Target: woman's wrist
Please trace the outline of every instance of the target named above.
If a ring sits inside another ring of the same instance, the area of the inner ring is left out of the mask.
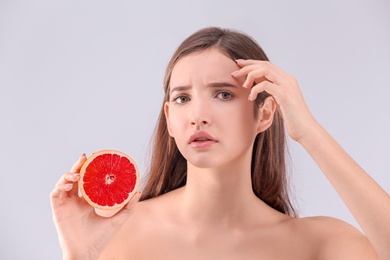
[[[313,145],[318,144],[318,143],[322,138],[326,138],[327,135],[325,130],[324,129],[317,121],[313,119],[311,123],[307,124],[307,125],[304,132],[298,140],[295,140],[299,143],[304,147]]]

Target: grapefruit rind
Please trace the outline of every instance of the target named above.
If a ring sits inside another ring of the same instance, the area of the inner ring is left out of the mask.
[[[103,210],[113,210],[120,209],[130,201],[134,194],[138,191],[138,187],[140,182],[139,170],[137,165],[133,159],[128,155],[120,151],[116,150],[100,150],[102,151],[95,152],[85,161],[80,170],[79,186],[80,192],[85,200],[89,204],[96,209]],[[111,206],[103,206],[91,200],[91,199],[86,192],[84,188],[84,179],[87,168],[96,157],[106,154],[117,155],[124,158],[128,159],[133,166],[134,166],[135,170],[136,179],[134,187],[128,194],[127,198],[120,203],[116,203]]]

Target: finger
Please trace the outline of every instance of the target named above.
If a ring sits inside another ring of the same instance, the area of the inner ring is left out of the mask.
[[[80,169],[87,159],[86,155],[84,154],[82,154],[72,167],[69,175],[65,175],[65,178],[66,180],[75,182],[79,180],[80,176],[79,175]],[[69,192],[69,196],[78,196],[78,183],[75,183],[72,188]]]
[[[61,184],[57,186],[56,185],[55,191],[59,192],[58,193],[70,191],[73,188],[74,184],[72,183],[64,183],[62,184]]]
[[[73,188],[69,190],[69,196],[78,196],[78,185],[77,181],[79,180],[80,176],[78,173],[69,173],[65,174],[64,178],[68,185],[71,181],[73,185],[72,187]]]
[[[256,99],[258,94],[264,91],[273,96],[276,102],[279,103],[281,94],[281,88],[275,84],[272,83],[268,81],[264,81],[260,83],[255,85],[251,90],[248,100],[253,101]]]
[[[79,174],[70,173],[68,172],[63,175],[57,183],[54,188],[50,195],[50,199],[51,199],[53,206],[55,202],[56,204],[55,200],[60,200],[60,198],[67,198],[71,196],[77,195],[78,197],[78,188],[77,190],[78,184],[74,182],[77,182],[79,178]]]
[[[56,198],[60,197],[63,192],[66,192],[72,189],[73,187],[73,183],[63,183],[55,186],[55,187],[51,193],[51,198],[55,199]]]
[[[278,70],[280,72],[285,72],[282,69],[275,65],[271,62],[267,60],[259,60],[247,59],[249,60],[237,59],[236,62],[238,66],[243,67],[250,65],[263,64],[265,64],[273,68],[274,69]]]
[[[82,154],[79,158],[73,165],[70,171],[72,173],[79,173],[80,170],[82,166],[87,159],[87,158],[85,154]]]
[[[238,59],[236,60],[235,60],[238,66],[239,65],[241,67],[248,65],[257,63],[259,61],[263,61],[261,60],[245,59]]]
[[[232,73],[235,78],[246,76],[246,78],[243,84],[243,87],[248,88],[252,87],[255,83],[259,83],[266,80],[279,85],[283,84],[286,80],[283,79],[287,76],[286,75],[282,75],[269,63],[259,62],[255,64],[251,64],[241,68],[241,69]]]
[[[71,183],[62,183],[55,186],[55,187],[50,194],[50,201],[53,209],[57,207],[61,202],[61,197],[73,188],[73,184]]]
[[[254,60],[248,59],[250,60],[246,60],[238,59],[240,60],[236,60],[237,65],[243,68],[245,67],[252,66],[258,66],[256,65],[266,66],[273,70],[279,75],[283,77],[289,78],[293,77],[279,67],[269,61],[259,60]]]
[[[246,76],[250,71],[261,67],[265,65],[262,65],[261,61],[256,62],[258,63],[253,64],[249,64],[241,67],[241,68],[237,70],[232,72],[231,75],[235,77],[236,78],[244,76]]]
[[[246,60],[242,60],[238,59],[240,60],[236,60],[237,65],[240,67],[244,67],[249,65],[253,65],[261,63],[271,67],[275,70],[282,74],[290,75],[288,73],[283,70],[282,69],[271,62],[267,60],[252,60],[250,59]]]
[[[79,177],[79,174],[77,173],[80,169],[82,164],[85,162],[86,158],[85,154],[84,154],[79,157],[79,158],[74,164],[71,169],[71,172],[65,173],[59,180],[56,184],[50,196],[52,200],[58,199],[61,195],[64,196],[63,192],[69,192],[71,193],[66,196],[77,194],[78,193],[77,186],[78,185],[73,185],[74,182],[78,181]]]
[[[79,177],[79,174],[78,173],[74,173],[68,172],[64,174],[59,180],[56,185],[59,185],[65,183],[72,183],[78,181]]]

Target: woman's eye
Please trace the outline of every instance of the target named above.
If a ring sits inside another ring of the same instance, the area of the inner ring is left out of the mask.
[[[175,97],[172,101],[177,103],[180,104],[184,103],[188,101],[189,101],[189,97],[185,96],[179,96]]]
[[[224,100],[228,100],[232,98],[233,96],[231,93],[227,92],[219,92],[217,95],[218,98]]]

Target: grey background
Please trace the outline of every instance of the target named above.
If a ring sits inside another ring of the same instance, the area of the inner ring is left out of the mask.
[[[151,136],[161,103],[163,74],[170,56],[181,41],[196,30],[211,25],[239,29],[253,36],[262,46],[273,62],[298,78],[307,102],[316,118],[356,160],[386,191],[390,193],[390,137],[390,88],[389,80],[390,64],[390,3],[385,0],[340,1],[336,0],[318,1],[229,1],[225,0],[169,1],[22,1],[0,0],[0,181],[0,259],[61,259],[61,254],[50,211],[49,194],[60,176],[67,171],[80,154],[107,148],[123,150],[137,161],[142,172],[146,171],[148,154],[148,141]],[[359,227],[338,196],[308,155],[296,143],[290,143],[292,180],[295,204],[302,216],[325,215],[337,217]]]

